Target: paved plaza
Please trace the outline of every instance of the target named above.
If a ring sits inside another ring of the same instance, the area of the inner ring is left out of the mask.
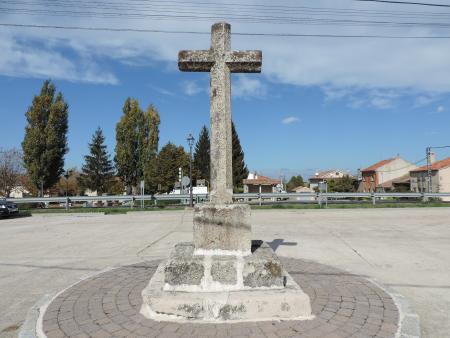
[[[327,210],[252,210],[252,221],[254,238],[269,241],[279,256],[311,260],[347,271],[359,276],[372,278],[406,296],[420,317],[423,337],[447,337],[450,330],[450,208],[421,208],[417,209]],[[0,221],[0,337],[15,337],[30,308],[45,294],[52,295],[85,277],[106,268],[146,262],[166,257],[173,246],[179,241],[192,241],[192,211],[163,211],[159,212],[139,212],[122,215],[73,214],[69,215],[44,215]]]

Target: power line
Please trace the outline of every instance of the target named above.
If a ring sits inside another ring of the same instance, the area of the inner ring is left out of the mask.
[[[8,27],[25,28],[51,29],[72,30],[95,31],[120,32],[152,33],[173,34],[209,35],[211,32],[193,31],[170,30],[148,29],[126,28],[98,27],[68,26],[50,25],[21,24],[12,23],[0,23],[0,26]],[[287,37],[306,37],[329,38],[369,38],[392,39],[450,39],[450,36],[406,36],[384,35],[355,35],[333,34],[306,34],[284,33],[264,33],[234,32],[232,34],[238,36]]]
[[[22,8],[0,8],[0,11],[27,15],[56,16],[101,18],[109,18],[126,17],[136,19],[151,18],[157,20],[172,20],[172,19],[193,21],[191,20],[231,20],[236,22],[257,23],[293,24],[310,25],[327,25],[368,26],[372,25],[379,26],[391,26],[395,27],[418,26],[428,26],[438,28],[450,28],[450,23],[438,22],[428,22],[380,21],[368,20],[364,21],[360,20],[320,18],[271,16],[255,16],[235,14],[231,15],[215,15],[211,13],[184,12],[176,11],[160,11],[161,14],[128,13],[118,12],[99,12],[59,10],[42,10]]]
[[[429,6],[434,7],[443,7],[450,8],[450,5],[446,4],[425,3],[421,2],[398,1],[387,0],[356,0],[354,1],[366,2],[370,2],[387,3],[392,4],[411,5]]]

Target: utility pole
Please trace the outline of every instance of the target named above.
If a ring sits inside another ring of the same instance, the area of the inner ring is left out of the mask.
[[[450,145],[446,145],[448,146],[430,146],[426,148],[427,169],[428,191],[430,193],[432,193],[432,180],[431,182],[432,176],[432,166],[431,159],[432,149],[439,149],[450,148]],[[440,192],[438,188],[436,192]]]
[[[187,140],[190,149],[189,158],[189,168],[190,174],[189,172],[190,178],[190,207],[193,207],[193,191],[192,172],[192,147],[194,143],[194,139],[195,140],[191,133],[190,135],[189,133]]]
[[[431,182],[431,176],[432,172],[431,168],[432,163],[431,162],[431,147],[427,147],[426,150],[427,168],[427,173],[428,189],[428,193],[432,193]]]

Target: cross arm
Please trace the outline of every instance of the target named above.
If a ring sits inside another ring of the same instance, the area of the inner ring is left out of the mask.
[[[179,70],[183,71],[192,72],[209,72],[214,64],[214,58],[210,50],[199,50],[195,51],[183,50],[178,53],[178,64]]]
[[[262,51],[258,50],[253,50],[249,51],[229,51],[226,58],[226,62],[229,68],[232,73],[260,73],[262,64]]]

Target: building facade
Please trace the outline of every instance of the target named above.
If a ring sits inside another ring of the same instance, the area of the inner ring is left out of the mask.
[[[255,172],[249,174],[248,178],[243,180],[244,193],[272,193],[279,192],[281,184],[281,180],[274,179],[261,175],[260,175]]]
[[[393,183],[398,179],[405,180],[410,171],[416,169],[417,166],[397,156],[397,157],[382,160],[360,171],[360,178],[361,180],[359,186],[358,191],[363,192],[381,192],[393,190]]]
[[[450,192],[450,157],[443,160],[432,163],[430,167],[430,177],[428,173],[428,166],[423,166],[414,170],[410,171],[411,181],[411,192],[429,192],[433,193],[446,192]],[[449,197],[445,197],[441,199],[448,202],[450,199]],[[431,176],[431,185],[430,182],[430,178]]]

